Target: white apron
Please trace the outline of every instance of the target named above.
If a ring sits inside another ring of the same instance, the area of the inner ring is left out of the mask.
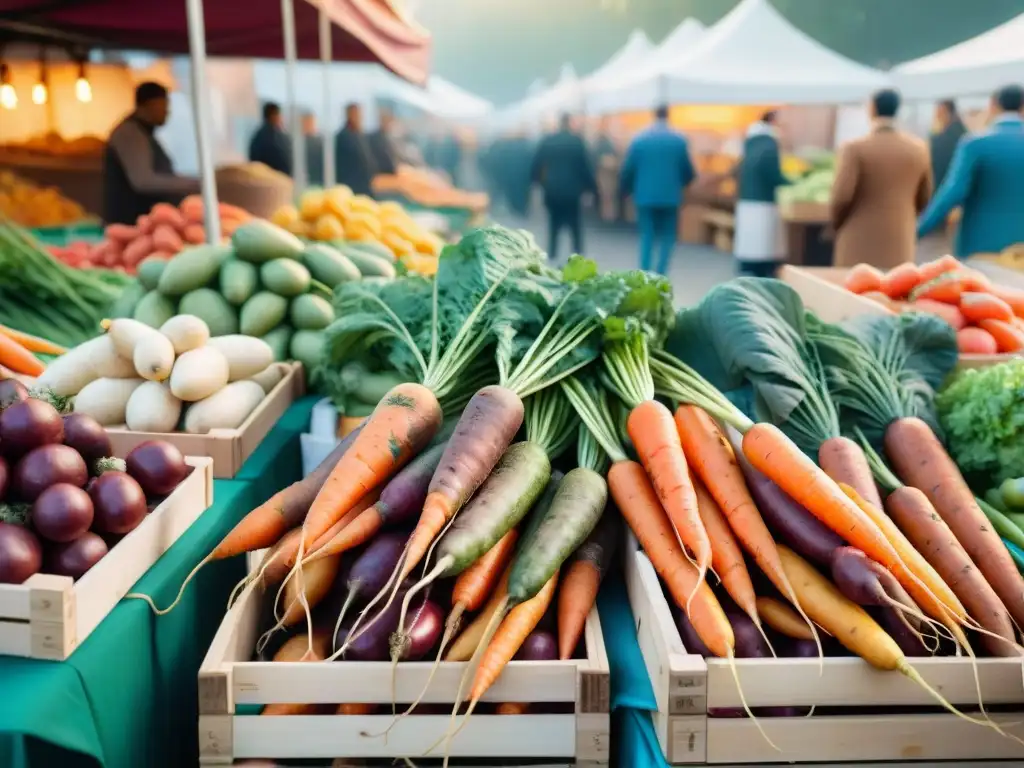
[[[743,261],[775,261],[784,260],[786,252],[786,232],[776,204],[767,202],[747,201],[739,200],[736,205],[735,220],[734,254],[737,259]]]

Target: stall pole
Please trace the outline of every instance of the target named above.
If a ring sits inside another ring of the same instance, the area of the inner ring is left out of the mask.
[[[221,233],[217,192],[210,141],[210,114],[206,75],[205,25],[202,0],[186,0],[186,6],[190,53],[192,104],[195,121],[201,188],[204,207],[204,218],[207,240],[210,244],[218,244],[221,239]]]
[[[296,99],[296,86],[297,48],[293,0],[281,0],[282,24],[285,58],[287,103],[290,117],[290,127],[292,151],[292,162],[295,193],[300,194],[305,190],[307,180],[304,136],[302,135],[301,117]]]
[[[331,79],[332,61],[332,36],[331,23],[326,11],[326,4],[329,0],[321,0],[321,5],[319,11],[319,46],[323,71],[323,93],[324,117],[321,131],[323,138],[323,151],[324,185],[326,189],[332,187],[336,184],[335,164],[334,125],[333,115],[336,108],[332,105]]]

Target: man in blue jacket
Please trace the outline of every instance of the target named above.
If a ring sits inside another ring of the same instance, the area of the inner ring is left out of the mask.
[[[962,206],[962,214],[955,240],[954,250],[956,257],[965,258],[974,254],[999,252],[1008,246],[1024,241],[1024,88],[1014,85],[1002,88],[993,98],[994,119],[988,130],[973,136],[966,136],[959,142],[945,179],[919,220],[918,238],[942,225],[954,207]]]
[[[654,270],[666,276],[677,238],[678,217],[684,189],[696,178],[686,138],[668,125],[668,107],[657,108],[655,124],[636,136],[629,147],[621,170],[620,185],[624,196],[631,196],[636,207],[640,234],[640,267],[644,270]],[[655,247],[659,248],[657,264],[652,261]]]

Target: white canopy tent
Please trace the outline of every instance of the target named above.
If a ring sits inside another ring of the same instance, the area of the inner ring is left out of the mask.
[[[591,73],[581,82],[585,93],[607,81],[612,81],[626,73],[633,70],[654,51],[655,47],[643,31],[636,28],[629,36],[625,44],[609,58],[606,62]]]
[[[678,58],[668,66],[662,62],[614,86],[614,99],[607,100],[620,110],[652,108],[650,83],[662,85],[661,99],[667,103],[688,104],[841,104],[861,101],[873,91],[891,83],[885,73],[850,60],[828,49],[793,26],[765,0],[744,0],[709,30],[687,55]]]
[[[938,99],[991,93],[1004,85],[1024,82],[1024,13],[987,32],[930,55],[901,64],[893,70],[893,78],[908,99]]]
[[[493,104],[442,78],[435,76],[431,76],[425,88],[419,88],[388,74],[388,80],[383,96],[406,104],[441,119],[458,122],[479,120],[489,114],[493,109]]]
[[[582,107],[582,95],[581,82],[571,64],[566,63],[562,66],[558,80],[552,85],[537,91],[537,86],[541,81],[536,81],[529,87],[527,98],[502,110],[495,115],[495,122],[503,127],[515,122],[535,124],[562,112],[577,111]]]

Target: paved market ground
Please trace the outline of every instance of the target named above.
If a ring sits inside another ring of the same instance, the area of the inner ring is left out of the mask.
[[[676,299],[680,307],[694,304],[715,284],[729,279],[735,274],[732,256],[707,246],[678,244],[669,270]],[[610,227],[591,220],[584,229],[584,253],[606,269],[623,269],[636,267],[638,263],[638,236],[634,227]],[[547,248],[548,238],[546,216],[542,210],[536,211],[527,219],[500,212],[495,213],[495,218],[503,225],[531,230],[542,248]],[[918,249],[918,262],[933,259],[949,251],[945,238],[930,238],[922,241]],[[563,260],[571,248],[567,233],[563,233],[560,255]]]

